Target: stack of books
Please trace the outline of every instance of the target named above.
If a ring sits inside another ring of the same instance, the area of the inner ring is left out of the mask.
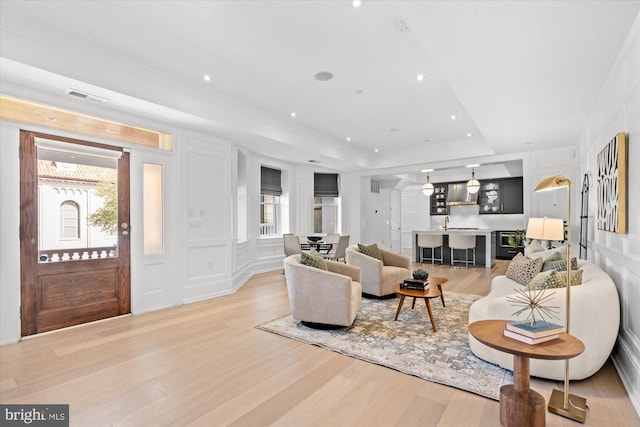
[[[530,321],[513,322],[505,324],[504,336],[532,345],[538,344],[558,338],[560,334],[564,332],[564,326],[546,322],[542,320],[536,320],[532,325]]]
[[[405,279],[400,285],[401,288],[424,291],[428,288],[428,281],[426,280],[412,279]]]

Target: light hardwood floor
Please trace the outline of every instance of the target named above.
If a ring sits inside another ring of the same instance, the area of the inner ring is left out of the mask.
[[[122,317],[34,337],[15,344],[0,347],[0,403],[69,403],[72,426],[149,426],[153,425],[194,426],[302,426],[315,425],[340,426],[499,426],[499,403],[488,399],[255,329],[255,325],[289,313],[285,281],[281,270],[255,276],[233,295],[140,315]],[[595,375],[587,380],[571,383],[571,392],[587,399],[590,411],[586,426],[639,426],[640,421],[610,361]],[[447,266],[427,267],[431,274],[450,278],[444,291],[487,294],[492,276],[505,272],[507,262],[499,262],[494,268],[451,269]],[[563,389],[561,382],[532,379],[532,387],[548,399],[553,388]],[[580,424],[547,412],[547,426],[576,426]]]

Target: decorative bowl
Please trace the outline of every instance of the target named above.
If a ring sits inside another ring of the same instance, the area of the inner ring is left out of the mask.
[[[317,242],[321,240],[322,240],[323,237],[321,236],[307,236],[307,239],[311,242]]]
[[[420,269],[416,270],[415,269],[412,273],[414,279],[419,280],[426,280],[428,277],[428,272],[424,270]]]

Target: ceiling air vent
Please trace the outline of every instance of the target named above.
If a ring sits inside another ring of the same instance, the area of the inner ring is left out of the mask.
[[[380,181],[371,179],[370,182],[370,189],[371,193],[374,193],[379,194],[380,192]]]
[[[87,99],[96,102],[104,103],[109,101],[109,99],[105,98],[95,95],[90,94],[77,90],[70,88],[65,92],[70,95],[76,97],[84,99]]]

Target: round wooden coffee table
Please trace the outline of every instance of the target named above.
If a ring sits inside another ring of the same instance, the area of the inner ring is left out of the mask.
[[[527,426],[540,427],[545,425],[545,399],[537,392],[530,389],[530,358],[553,360],[566,360],[580,355],[585,349],[584,343],[570,334],[562,333],[557,339],[534,345],[530,345],[504,336],[505,324],[513,320],[482,320],[470,324],[468,328],[470,334],[482,343],[492,348],[514,355],[514,384],[502,386],[500,390],[500,421],[503,426]]]
[[[415,304],[415,299],[420,298],[424,299],[427,307],[433,331],[437,332],[436,324],[433,315],[429,300],[432,298],[436,298],[441,297],[441,293],[438,289],[437,286],[431,285],[424,291],[404,288],[400,288],[400,284],[396,284],[393,289],[396,294],[400,295],[400,299],[397,311],[394,320],[397,320],[405,298],[408,297],[414,297],[414,303],[412,309]]]

